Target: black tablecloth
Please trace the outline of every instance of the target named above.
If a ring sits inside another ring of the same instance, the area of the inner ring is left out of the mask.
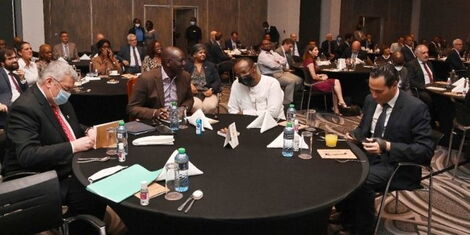
[[[138,198],[132,197],[118,204],[110,203],[133,233],[143,233],[151,231],[165,231],[180,234],[188,233],[203,234],[225,233],[240,234],[256,231],[265,234],[283,234],[287,231],[296,231],[300,234],[321,234],[326,233],[328,214],[332,205],[343,199],[363,182],[368,172],[368,162],[355,162],[339,163],[334,160],[321,160],[315,151],[312,160],[302,160],[295,155],[292,159],[281,157],[281,149],[269,149],[265,147],[283,131],[279,126],[260,135],[259,129],[245,129],[254,117],[235,115],[220,115],[220,123],[213,125],[214,130],[221,128],[235,121],[240,132],[240,144],[236,149],[222,148],[224,140],[213,131],[206,131],[203,136],[196,136],[194,127],[178,131],[175,136],[175,146],[129,146],[129,155],[124,165],[140,164],[149,170],[156,170],[163,167],[171,153],[179,147],[185,147],[190,157],[190,161],[203,171],[203,175],[190,177],[190,190],[183,195],[185,200],[196,189],[204,190],[204,198],[196,203],[187,215],[176,210],[183,200],[173,202],[165,200],[162,196],[151,200],[150,205],[146,207],[140,207]],[[73,170],[82,184],[88,185],[87,177],[101,169],[118,164],[117,160],[105,162],[82,164],[76,164],[76,157],[100,157],[105,155],[105,149],[76,154],[73,164]],[[352,145],[353,150],[362,160],[367,158],[356,146]],[[350,146],[344,142],[340,142],[338,147],[345,148]],[[324,142],[318,142],[315,146],[324,148]]]
[[[127,89],[127,79],[120,78],[118,84],[107,84],[105,78],[98,81],[90,81],[82,85],[82,87],[79,92],[73,92],[70,98],[70,101],[74,108],[80,123],[89,126],[122,119],[127,120],[126,106],[128,102]]]
[[[357,65],[356,70],[350,71],[331,71],[321,70],[320,73],[327,74],[329,78],[334,78],[340,80],[342,86],[343,96],[347,98],[353,104],[362,106],[364,101],[365,97],[370,93],[368,83],[369,74],[371,70],[370,68],[366,68],[360,65]],[[334,68],[333,64],[332,66],[322,67],[320,69],[330,68]]]

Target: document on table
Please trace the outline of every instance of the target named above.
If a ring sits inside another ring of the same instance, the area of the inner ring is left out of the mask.
[[[317,151],[322,159],[357,159],[356,155],[349,149],[318,149]]]

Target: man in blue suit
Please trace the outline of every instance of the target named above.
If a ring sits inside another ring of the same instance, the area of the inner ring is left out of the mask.
[[[12,72],[19,68],[15,51],[11,48],[6,48],[0,51],[0,111],[0,129],[4,128],[5,123],[8,111],[10,106],[20,95],[23,92],[27,89],[27,84],[23,74],[22,77]]]
[[[363,110],[363,116],[359,125],[352,133],[347,135],[347,139],[361,143],[369,159],[369,173],[363,185],[335,208],[340,209],[343,226],[347,228],[351,234],[372,234],[375,220],[375,212],[374,201],[376,192],[383,192],[389,178],[399,162],[412,162],[420,164],[429,163],[433,155],[434,144],[431,135],[430,116],[427,105],[418,99],[398,89],[398,75],[393,65],[385,64],[371,70],[369,81],[369,86],[371,93],[365,100]],[[418,186],[421,180],[421,170],[413,168],[404,168],[398,171],[392,184],[401,188],[412,188]]]
[[[138,43],[137,38],[135,34],[128,34],[127,38],[128,42],[128,45],[125,45],[121,47],[117,57],[124,65],[125,70],[123,70],[127,73],[133,73],[131,74],[141,73],[141,69],[143,58],[144,60],[145,54],[144,50],[142,47],[138,46]]]

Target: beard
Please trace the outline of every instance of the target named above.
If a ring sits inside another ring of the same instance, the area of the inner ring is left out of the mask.
[[[19,69],[19,65],[18,62],[15,62],[9,65],[5,64],[4,63],[4,68],[8,70],[9,71],[14,71],[18,69]]]

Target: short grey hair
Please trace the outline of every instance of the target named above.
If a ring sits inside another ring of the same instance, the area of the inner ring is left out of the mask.
[[[457,43],[458,42],[460,41],[462,43],[464,42],[459,38],[455,38],[457,39],[454,39],[452,44],[454,47]]]
[[[424,48],[428,49],[426,45],[422,44],[420,44],[416,46],[415,51],[414,49],[415,54],[419,52],[422,52],[420,51]]]
[[[130,38],[136,37],[136,35],[131,33],[127,35],[127,39],[128,41],[132,39]]]
[[[42,71],[40,78],[38,81],[38,85],[42,85],[47,78],[51,77],[60,82],[61,81],[63,80],[65,76],[71,76],[75,81],[78,80],[78,76],[75,70],[66,62],[58,60],[49,63],[46,68]]]

